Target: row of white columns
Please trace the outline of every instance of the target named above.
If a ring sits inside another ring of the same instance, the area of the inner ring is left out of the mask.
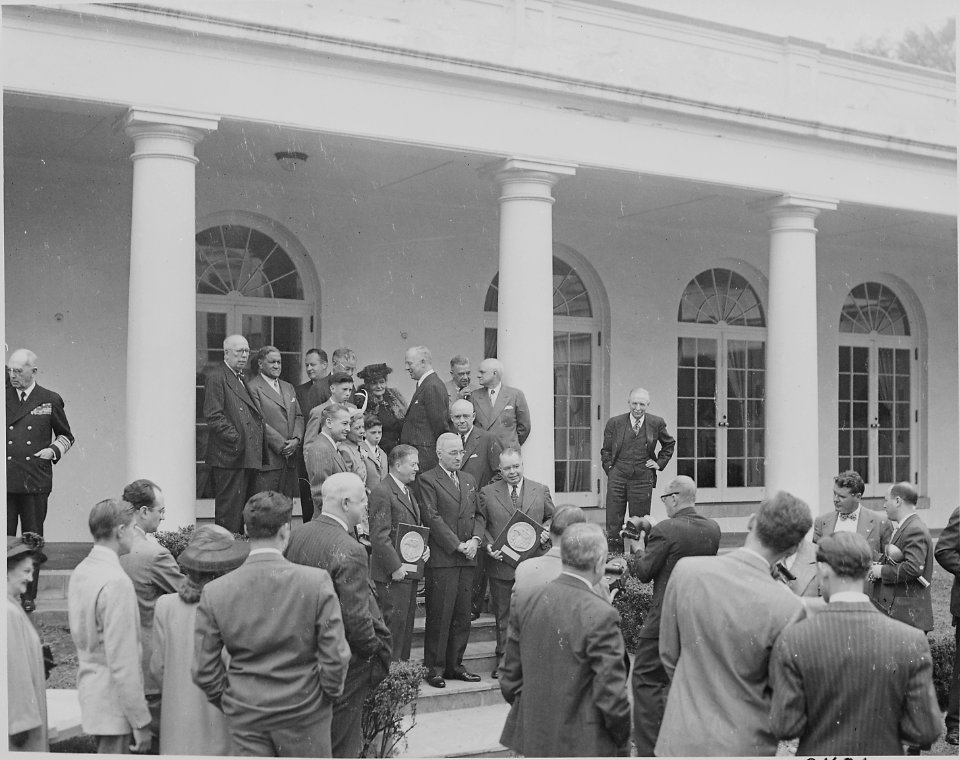
[[[195,242],[195,146],[218,125],[217,117],[134,108],[129,111],[124,128],[134,142],[127,364],[127,480],[149,476],[164,487],[168,525],[186,525],[195,522]],[[783,488],[815,504],[819,486],[819,460],[815,217],[823,210],[837,208],[833,200],[784,195],[761,207],[771,219],[766,390],[766,480],[768,494]],[[524,447],[525,471],[530,479],[552,484],[554,471],[552,211],[554,185],[576,172],[574,165],[509,158],[492,175],[500,187],[498,356],[505,365],[506,383],[527,390],[533,430]]]

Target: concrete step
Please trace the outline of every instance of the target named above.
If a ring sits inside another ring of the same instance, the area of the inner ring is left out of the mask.
[[[418,711],[416,723],[407,735],[407,742],[397,756],[410,758],[419,757],[509,757],[515,755],[498,742],[509,710],[509,705],[502,701],[500,704],[422,714]]]
[[[48,569],[44,566],[41,566],[37,595],[38,599],[66,599],[69,580],[72,570],[68,569]]]
[[[502,704],[503,700],[498,681],[490,677],[490,671],[483,671],[480,682],[471,683],[450,679],[446,681],[446,687],[442,689],[434,688],[424,681],[421,685],[420,695],[417,700],[417,715],[476,707]]]
[[[469,671],[482,676],[489,676],[493,669],[498,664],[495,649],[495,642],[477,642],[469,641],[463,659],[463,666]],[[410,660],[423,663],[424,652],[422,647],[411,648]]]
[[[484,613],[476,620],[472,621],[469,639],[470,643],[483,642],[496,642],[496,624],[494,616],[488,613]],[[425,617],[416,617],[414,623],[412,642],[412,647],[422,648],[424,643],[425,627]]]

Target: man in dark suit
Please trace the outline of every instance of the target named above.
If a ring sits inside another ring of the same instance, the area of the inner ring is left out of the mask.
[[[476,412],[476,425],[497,437],[503,446],[522,446],[530,434],[531,422],[529,408],[523,392],[519,389],[501,384],[505,366],[498,360],[490,358],[481,361],[478,372],[480,387],[470,395]]]
[[[678,476],[671,481],[661,497],[669,517],[655,525],[647,532],[645,550],[633,552],[627,559],[627,567],[630,573],[644,584],[653,581],[653,596],[649,610],[640,629],[632,676],[634,729],[633,734],[638,756],[652,758],[670,683],[659,656],[659,638],[661,609],[668,580],[676,564],[681,558],[691,556],[712,556],[717,554],[721,532],[717,522],[696,512],[696,483],[688,476]],[[637,525],[642,518],[628,518]]]
[[[664,419],[647,412],[650,405],[650,395],[644,388],[636,388],[630,392],[628,399],[630,409],[628,413],[610,418],[605,425],[601,453],[601,464],[608,477],[605,507],[607,536],[611,546],[618,549],[623,545],[619,535],[624,519],[624,514],[629,502],[629,515],[638,517],[650,515],[652,491],[657,479],[657,473],[666,467],[674,453],[675,439],[668,433]]]
[[[315,406],[320,405],[318,384],[325,375],[327,366],[327,353],[317,348],[310,348],[305,355],[305,369],[308,380],[295,388],[298,403],[305,422],[309,417],[311,411]],[[296,454],[298,477],[298,485],[303,523],[308,522],[312,517],[314,509],[303,454],[303,438]]]
[[[421,473],[437,466],[436,443],[440,435],[449,430],[449,400],[445,385],[433,369],[431,352],[425,347],[419,346],[408,349],[405,356],[405,367],[411,378],[417,382],[417,386],[409,404],[400,435],[400,442],[414,446],[418,450]]]
[[[250,353],[246,339],[240,335],[231,335],[224,340],[224,362],[210,369],[206,375],[203,411],[208,433],[206,463],[210,467],[215,494],[215,523],[235,533],[242,532],[242,513],[245,503],[256,491],[257,480],[264,456],[263,419],[261,410],[245,383],[243,375]]]
[[[279,349],[272,346],[264,346],[257,352],[259,374],[249,382],[248,388],[262,411],[264,423],[265,457],[256,489],[257,491],[272,490],[293,498],[297,493],[296,453],[299,449],[304,433],[304,420],[293,386],[280,378],[281,368],[281,355]]]
[[[581,756],[610,756],[623,755],[630,733],[630,708],[628,699],[624,641],[619,626],[619,615],[610,603],[592,591],[603,574],[608,549],[601,527],[585,523],[567,526],[561,540],[562,575],[543,586],[535,586],[518,592],[513,608],[500,682],[502,695],[512,705],[499,741],[520,755],[534,757]]]
[[[52,468],[72,446],[74,440],[60,395],[35,383],[38,370],[36,354],[27,349],[18,349],[12,353],[7,363],[6,411],[7,427],[7,536],[16,536],[19,522],[21,531],[42,534],[52,486]],[[34,611],[39,577],[39,564],[35,563],[33,577],[22,599],[22,605],[27,612]]]
[[[243,514],[250,546],[249,556],[239,568],[208,583],[202,590],[196,618],[193,681],[225,715],[234,754],[252,756],[331,757],[331,706],[343,693],[350,655],[339,601],[328,571],[295,564],[282,557],[291,535],[291,500],[274,492],[261,492],[248,501]],[[231,656],[225,665],[223,649]]]
[[[813,543],[819,543],[821,538],[839,532],[856,532],[865,537],[873,552],[875,561],[879,559],[893,532],[893,527],[884,514],[862,506],[861,501],[865,486],[863,479],[856,471],[843,471],[834,478],[833,495],[834,511],[818,515],[814,522]]]
[[[799,738],[797,756],[845,756],[902,755],[904,744],[928,748],[940,733],[940,715],[932,679],[932,661],[928,642],[921,632],[878,613],[862,590],[864,578],[872,563],[872,548],[858,533],[842,532],[824,538],[818,546],[817,558],[822,591],[829,604],[820,612],[786,628],[774,646],[770,666],[772,694],[770,721],[775,735],[784,740]]]
[[[352,378],[356,370],[358,362],[355,352],[347,347],[340,347],[333,352],[331,366],[331,373],[319,379],[316,384],[315,395],[317,405],[326,401],[331,397],[330,384],[334,373],[345,373]],[[304,410],[304,415],[309,420],[309,411]]]
[[[491,675],[496,679],[505,648],[511,597],[515,574],[514,567],[505,561],[501,550],[494,550],[493,543],[518,511],[548,527],[555,511],[549,489],[546,485],[525,478],[520,448],[511,446],[503,450],[499,457],[499,468],[502,478],[489,484],[480,491],[481,510],[485,517],[484,534],[484,553],[482,562],[490,583],[490,600],[497,627],[496,652],[498,663]],[[549,531],[544,531],[540,538],[541,548],[550,538]]]
[[[884,505],[889,520],[896,521],[898,525],[885,552],[879,561],[875,561],[868,574],[868,580],[873,582],[872,601],[884,614],[927,632],[934,628],[930,587],[933,569],[933,543],[929,530],[915,511],[918,498],[917,490],[910,483],[902,482],[890,487]]]
[[[374,596],[369,577],[367,553],[356,537],[355,528],[366,515],[368,501],[363,483],[355,473],[335,473],[323,482],[323,511],[310,522],[295,529],[285,552],[287,559],[297,564],[320,568],[329,572],[340,603],[346,638],[351,654],[343,695],[334,705],[331,726],[332,756],[336,758],[359,757],[362,747],[361,717],[364,699],[388,673],[391,659],[390,635]]]
[[[350,408],[336,403],[323,408],[320,414],[320,432],[311,444],[305,445],[304,456],[314,505],[317,511],[322,510],[322,496],[321,487],[326,478],[337,472],[348,472],[349,469],[338,449],[338,445],[346,440],[351,425],[352,413]]]
[[[426,682],[437,688],[445,688],[445,677],[472,682],[481,680],[479,676],[466,670],[462,662],[470,631],[470,608],[473,576],[484,523],[474,479],[468,473],[458,473],[462,461],[463,449],[459,436],[446,432],[437,439],[436,450],[439,464],[419,477],[423,523],[430,528],[429,542],[430,558],[425,570],[426,621],[425,626],[424,662],[427,671]]]
[[[372,551],[370,559],[371,575],[375,585],[380,606],[391,633],[394,660],[409,660],[416,607],[417,582],[407,579],[403,561],[395,549],[398,524],[423,525],[421,511],[412,487],[419,468],[417,449],[405,444],[397,444],[388,455],[389,475],[372,489],[369,498],[369,517]],[[423,557],[429,560],[430,550],[427,545]]]
[[[935,550],[935,560],[948,572],[954,575],[950,604],[950,612],[952,616],[956,642],[952,677],[949,695],[949,701],[945,721],[947,730],[946,741],[953,745],[958,745],[958,726],[960,726],[960,508],[953,511],[946,526],[939,536]]]

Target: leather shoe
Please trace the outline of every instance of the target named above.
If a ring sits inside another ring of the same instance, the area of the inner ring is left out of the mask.
[[[499,670],[498,668],[494,668],[490,676],[494,679],[498,679],[499,677]]]
[[[436,673],[432,673],[427,675],[425,679],[428,684],[436,688],[445,688],[446,684],[445,680],[440,674]]]
[[[479,682],[482,678],[478,675],[462,669],[460,670],[446,673],[445,672],[444,677],[453,680],[460,680],[466,682]]]
[[[34,600],[30,599],[23,599],[21,603],[23,610],[27,613],[33,613],[36,609],[36,605]]]
[[[945,741],[949,744],[956,746],[960,743],[960,736],[958,736],[958,727],[953,727],[947,731],[945,737]]]

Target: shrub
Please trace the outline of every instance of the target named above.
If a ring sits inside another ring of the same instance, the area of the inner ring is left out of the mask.
[[[949,693],[952,676],[955,653],[955,643],[954,632],[952,628],[944,630],[935,630],[928,635],[931,650],[933,665],[933,679],[938,701],[941,709],[946,710],[949,698]]]
[[[360,757],[390,757],[399,747],[405,736],[416,723],[416,701],[420,691],[420,685],[426,674],[426,669],[420,664],[408,661],[391,662],[389,674],[366,699],[363,706],[362,721],[363,746]],[[406,705],[410,705],[408,727],[403,727]]]
[[[650,608],[652,599],[652,583],[645,584],[632,577],[625,577],[623,581],[623,587],[614,600],[614,605],[620,615],[620,624],[628,652],[634,653],[637,648],[639,631]]]
[[[169,551],[175,559],[178,557],[188,544],[195,528],[195,525],[188,525],[180,528],[174,531],[156,531],[155,536],[158,543]]]

